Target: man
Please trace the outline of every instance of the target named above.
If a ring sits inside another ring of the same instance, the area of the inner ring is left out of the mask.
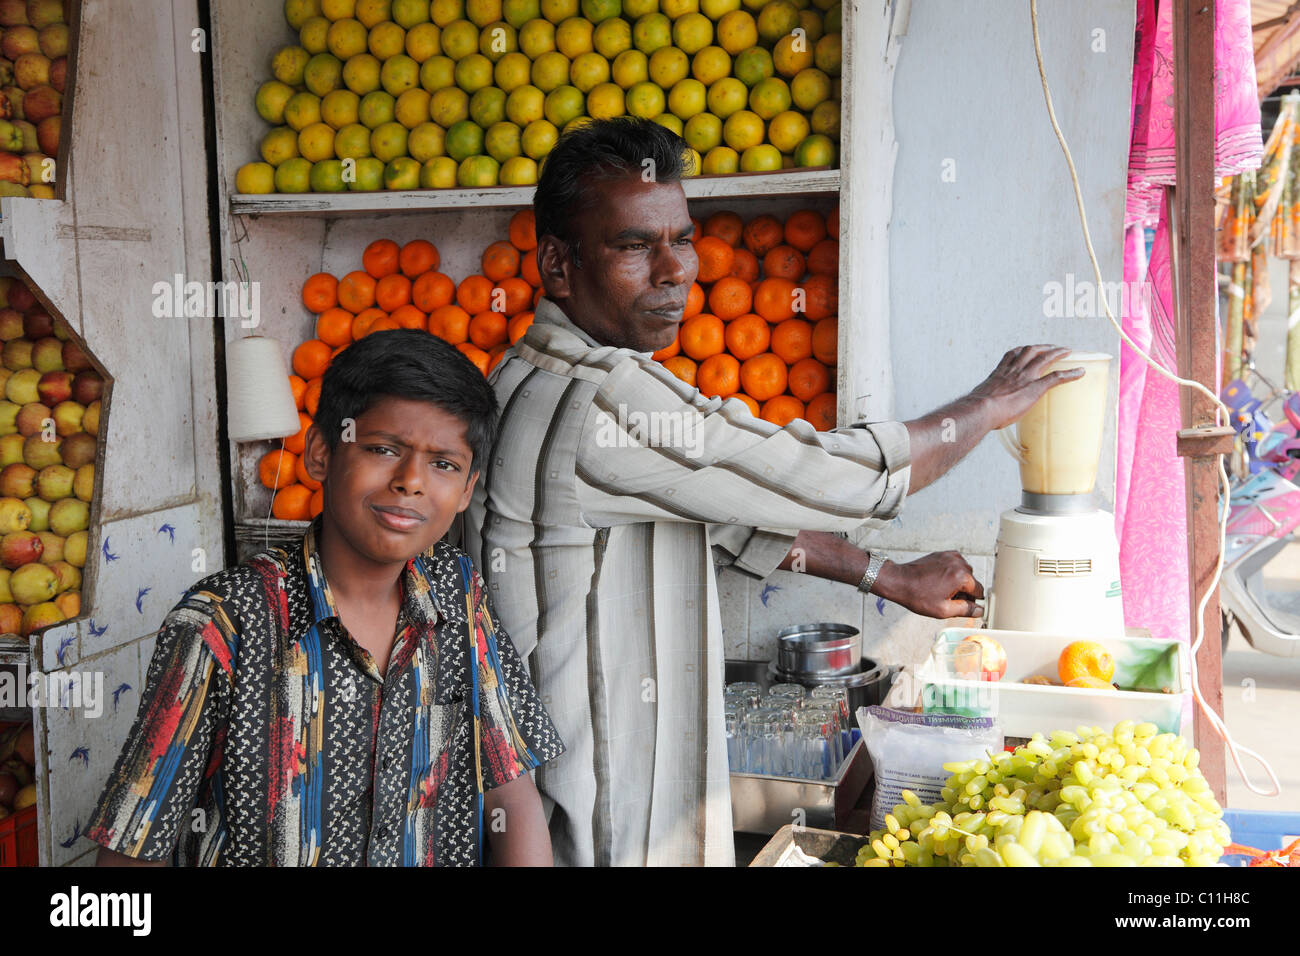
[[[836,534],[894,517],[906,496],[942,476],[989,431],[1018,419],[1049,387],[1077,375],[1043,371],[1067,350],[1035,347],[1013,351],[973,393],[917,421],[868,424],[821,434],[798,419],[784,428],[753,418],[741,402],[706,398],[651,360],[650,353],[673,342],[697,268],[690,215],[680,184],[683,141],[650,121],[624,119],[590,124],[563,137],[547,159],[534,199],[540,272],[545,290],[532,326],[492,378],[502,409],[501,430],[466,520],[468,547],[489,584],[493,598],[569,751],[538,771],[538,786],[550,806],[555,861],[567,865],[731,865],[734,861],[722,707],[723,647],[713,559],[760,578],[789,565],[796,548],[805,572],[858,586],[921,614],[941,618],[978,615],[982,588],[961,556],[948,551],[900,567],[858,549]],[[651,441],[630,422],[678,423],[678,441]],[[955,423],[955,441],[943,441],[946,419]]]

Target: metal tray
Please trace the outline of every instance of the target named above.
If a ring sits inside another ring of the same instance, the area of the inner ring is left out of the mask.
[[[792,823],[810,827],[843,827],[872,777],[872,765],[863,741],[859,739],[844,761],[836,777],[827,781],[732,772],[730,776],[733,830],[748,833],[771,834]]]
[[[783,866],[796,847],[807,855],[844,866],[854,866],[858,851],[867,842],[867,837],[836,831],[786,825],[779,830],[749,865],[753,867],[774,867]]]

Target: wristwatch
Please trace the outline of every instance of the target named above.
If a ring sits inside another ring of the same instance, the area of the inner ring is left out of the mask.
[[[887,559],[880,552],[872,551],[869,555],[869,563],[863,576],[857,587],[862,593],[871,593],[881,568]]]

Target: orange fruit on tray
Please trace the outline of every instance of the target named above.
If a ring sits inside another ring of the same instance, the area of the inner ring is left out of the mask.
[[[739,392],[729,397],[738,399],[746,405],[752,415],[756,418],[760,417],[761,408],[758,402],[749,395]]]
[[[537,260],[536,249],[527,251],[521,255],[520,270],[520,276],[534,288],[539,290],[542,285]]]
[[[667,370],[680,380],[693,387],[697,384],[697,364],[689,358],[679,355],[667,359],[662,363]]]
[[[730,320],[750,312],[753,294],[749,285],[745,280],[732,276],[725,276],[714,283],[708,295],[708,305],[711,313],[726,321]]]
[[[299,428],[298,432],[284,439],[284,448],[296,455],[302,454],[305,444],[305,433],[312,423],[312,418],[303,412],[298,412]]]
[[[698,280],[703,283],[711,283],[729,275],[734,259],[734,249],[725,241],[715,236],[706,235],[694,243],[699,262]]]
[[[396,330],[401,327],[388,315],[373,322],[368,330],[370,334],[382,331]]]
[[[522,338],[533,322],[534,314],[531,310],[526,312],[522,312],[510,319],[507,330],[509,343],[512,345]]]
[[[694,282],[689,290],[687,299],[683,314],[683,319],[688,319],[702,312],[706,301],[706,296],[704,291],[698,282]]]
[[[259,480],[263,486],[274,489],[283,488],[295,481],[294,470],[297,460],[297,455],[286,450],[276,449],[267,453],[259,460],[258,467]]]
[[[297,482],[310,490],[314,492],[322,487],[321,483],[310,476],[307,472],[305,462],[305,456],[301,456],[296,459],[294,470],[294,476]]]
[[[652,353],[652,359],[659,362],[663,362],[666,359],[680,354],[681,349],[680,342],[680,328],[678,334],[669,345]]]
[[[765,402],[761,409],[761,418],[779,426],[783,427],[793,420],[803,418],[805,414],[804,404],[794,397],[787,395],[778,395]]]
[[[740,361],[733,356],[723,353],[708,358],[700,365],[697,377],[697,386],[702,394],[711,397],[729,397],[740,390]]]
[[[828,369],[814,358],[809,357],[798,361],[790,367],[788,375],[788,391],[802,402],[807,402],[830,389],[830,374]]]
[[[467,277],[458,285],[456,293],[456,303],[470,314],[476,314],[490,310],[493,280],[484,275],[472,275]]]
[[[422,239],[417,239],[409,242],[401,248],[398,260],[400,272],[409,279],[414,280],[422,274],[436,270],[440,264],[440,255],[433,243]]]
[[[684,321],[680,327],[681,350],[692,359],[701,360],[723,352],[725,347],[725,326],[721,319],[708,313],[702,313]]]
[[[812,326],[808,321],[792,318],[779,323],[773,331],[770,350],[790,366],[812,356]]]
[[[337,290],[338,304],[347,311],[357,314],[374,305],[376,280],[367,272],[358,270],[348,273],[339,281]]]
[[[427,315],[410,303],[399,307],[392,312],[390,318],[399,328],[419,330],[427,330]]]
[[[323,379],[315,378],[307,382],[306,388],[304,394],[303,410],[314,419],[318,408],[321,392]]]
[[[762,263],[763,272],[764,276],[800,280],[806,272],[806,263],[803,255],[792,246],[783,244],[773,248],[764,257]]]
[[[780,222],[773,216],[765,214],[755,218],[745,225],[743,232],[743,241],[746,248],[757,257],[762,258],[772,249],[784,242],[784,231]]]
[[[771,331],[769,324],[761,316],[751,313],[738,317],[727,324],[725,335],[726,348],[733,356],[742,361],[767,351],[770,345]]]
[[[540,300],[545,294],[544,288],[538,287],[535,291],[532,302],[533,307],[535,308]]]
[[[272,513],[274,518],[285,520],[311,520],[310,505],[313,491],[300,484],[295,483],[281,489],[274,495]]]
[[[374,323],[389,316],[381,309],[372,307],[363,310],[353,318],[351,333],[354,341],[364,338],[371,330]]]
[[[423,273],[413,280],[411,292],[411,303],[417,308],[426,313],[453,301],[456,290],[455,285],[449,277],[439,272],[432,271]]]
[[[814,326],[812,340],[814,357],[825,365],[834,365],[837,359],[838,341],[838,325],[836,316],[819,320]]]
[[[802,312],[808,320],[817,321],[838,314],[838,278],[822,274],[814,274],[805,279],[802,285],[804,293],[804,305]]]
[[[697,243],[705,235],[702,222],[697,217],[691,216],[691,220],[693,227],[692,242]]]
[[[508,317],[503,313],[491,311],[472,316],[468,327],[470,341],[476,346],[486,351],[507,340]]]
[[[791,214],[784,223],[784,241],[804,254],[808,252],[828,234],[825,219],[816,211],[804,209]]]
[[[787,365],[774,354],[768,352],[751,357],[742,363],[740,371],[741,386],[744,392],[761,403],[781,394],[786,390],[788,374]]]
[[[760,273],[760,264],[758,258],[746,248],[737,248],[734,253],[731,275],[739,278],[748,283],[752,283],[758,280]]]
[[[428,331],[451,344],[460,344],[468,341],[468,333],[470,314],[458,305],[450,304],[437,308],[428,315]]]
[[[805,417],[818,431],[827,431],[835,429],[836,425],[837,406],[836,395],[832,392],[824,392],[808,401],[805,411]]]
[[[318,316],[316,324],[316,337],[327,344],[335,348],[352,342],[352,325],[354,317],[348,310],[332,307],[325,310]]]
[[[535,216],[532,208],[525,208],[516,213],[509,223],[508,232],[510,243],[521,252],[527,252],[536,248],[538,244],[535,229]]]
[[[364,271],[376,280],[398,272],[399,266],[400,249],[396,242],[390,239],[380,239],[372,242],[365,248],[362,257]]]
[[[303,404],[303,397],[306,386],[306,380],[297,375],[289,374],[288,378],[292,394],[297,408],[302,410]]]
[[[744,224],[740,216],[734,212],[726,211],[721,211],[709,217],[704,224],[704,235],[718,237],[734,248],[740,245],[742,237]]]
[[[509,241],[499,240],[490,244],[484,252],[481,259],[482,274],[495,282],[517,275],[520,267],[520,252]]]
[[[492,296],[492,306],[495,311],[503,312],[507,316],[512,316],[528,309],[531,303],[534,289],[524,279],[517,277],[510,277],[500,281],[493,291]]]
[[[408,304],[411,300],[411,280],[400,273],[393,273],[378,280],[376,287],[376,305],[387,312],[391,313],[401,306]]]
[[[498,347],[493,349],[489,354],[489,360],[487,368],[487,374],[490,374],[493,370],[503,359],[505,355],[505,348]]]
[[[313,519],[319,515],[323,510],[323,488],[313,492],[309,503],[310,518]]]
[[[322,376],[331,359],[332,347],[324,342],[317,339],[310,339],[300,344],[293,353],[292,365],[294,373],[306,380]]]
[[[795,315],[794,300],[796,284],[789,279],[771,277],[760,280],[754,292],[753,310],[770,322],[777,323],[791,318]]]
[[[321,272],[309,277],[304,284],[302,290],[302,300],[307,309],[314,313],[322,313],[334,307],[337,303],[337,292],[338,282],[337,278],[330,274]]]
[[[489,357],[488,353],[474,345],[467,342],[458,343],[456,347],[478,368],[480,372],[486,376],[488,367]]]
[[[837,240],[839,239],[839,229],[840,207],[837,205],[827,217],[826,223],[828,235]]]
[[[1072,686],[1071,682],[1080,678],[1091,678],[1100,682],[1097,686],[1109,687],[1115,671],[1115,659],[1105,646],[1095,641],[1080,640],[1070,643],[1062,651],[1058,659],[1058,675],[1061,681],[1068,686]]]
[[[833,276],[837,275],[839,270],[839,244],[837,240],[830,238],[826,238],[817,243],[807,255],[807,268],[810,273]]]

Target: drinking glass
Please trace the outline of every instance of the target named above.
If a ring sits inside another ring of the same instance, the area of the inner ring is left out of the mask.
[[[812,689],[809,696],[813,702],[827,700],[834,702],[839,712],[839,729],[841,736],[841,752],[844,756],[852,749],[852,745],[848,738],[853,726],[852,718],[849,708],[847,689],[842,687],[834,686],[820,686]]]
[[[931,655],[935,665],[936,676],[950,680],[954,679],[965,680],[981,680],[983,647],[977,643],[961,641],[938,644],[932,650]]]
[[[743,718],[748,709],[742,703],[726,706],[724,712],[729,770],[733,772],[744,771],[745,763],[743,727]]]
[[[799,684],[791,683],[780,683],[770,686],[768,693],[768,697],[774,697],[787,698],[796,701],[802,701],[807,695],[807,691],[805,687]]]
[[[773,708],[760,707],[745,714],[743,720],[746,755],[745,772],[760,774],[780,773],[785,763],[784,731],[779,712]]]
[[[813,708],[796,713],[796,734],[801,771],[798,776],[816,780],[830,779],[833,775],[835,758],[833,737],[836,733],[828,713],[824,710]]]
[[[832,775],[837,769],[845,753],[840,732],[842,728],[838,703],[832,700],[815,700],[807,703],[804,709],[819,715],[831,727],[831,741],[833,756]]]
[[[738,699],[744,701],[747,709],[753,709],[759,706],[763,696],[760,685],[755,682],[735,682],[726,686],[724,694],[724,700]]]

